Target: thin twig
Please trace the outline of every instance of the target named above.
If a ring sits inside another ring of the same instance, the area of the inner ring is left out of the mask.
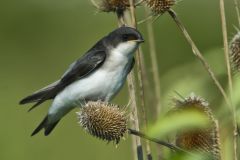
[[[210,66],[205,59],[197,47],[188,33],[186,29],[182,23],[177,16],[175,12],[171,9],[168,12],[182,32],[189,44],[191,45],[193,53],[200,61],[203,65],[206,70],[216,86],[219,90],[223,96],[226,103],[230,108],[231,104],[222,86],[211,69]]]
[[[128,84],[128,89],[130,97],[131,101],[132,99],[131,110],[131,114],[130,116],[131,122],[132,128],[133,126],[136,130],[140,130],[139,129],[138,112],[136,100],[136,86],[135,82],[134,71],[131,71],[128,76],[127,80]],[[133,145],[134,152],[137,151],[137,159],[139,160],[143,160],[142,147],[141,141],[139,137],[136,137],[135,142]]]
[[[150,54],[152,71],[154,88],[154,92],[155,94],[153,98],[156,102],[156,103],[154,106],[155,115],[155,119],[157,119],[161,111],[161,104],[160,100],[161,96],[160,78],[158,64],[156,47],[155,36],[153,27],[153,23],[149,21],[147,21],[147,31],[149,46],[149,50]],[[157,154],[158,160],[162,159],[161,154],[161,146],[157,145]],[[147,6],[145,6],[145,15],[148,17],[150,14],[149,10]]]
[[[147,21],[152,19],[153,17],[153,15],[150,15],[148,16],[144,19],[140,21],[138,21],[138,25],[139,25],[146,22]]]
[[[238,0],[234,0],[235,7],[237,15],[238,22],[239,28],[240,26],[240,18],[239,7]]]
[[[145,0],[142,0],[138,1],[136,4],[135,2],[135,6],[137,6],[141,5],[144,1]]]
[[[143,81],[144,78],[143,73],[143,66],[142,51],[139,47],[136,53],[137,70],[139,86],[140,94],[141,107],[144,127],[146,130],[147,126],[147,119],[145,107],[145,98],[144,94],[145,94],[144,90]],[[131,18],[132,24],[134,28],[137,28],[137,24],[136,20],[135,9],[134,4],[135,6],[135,0],[129,0],[130,8]],[[146,147],[147,157],[150,159],[152,159],[150,144],[148,140],[146,140]]]
[[[226,21],[225,10],[224,1],[222,0],[220,0],[220,12],[221,16],[222,30],[223,34],[224,48],[225,58],[227,69],[228,77],[229,89],[230,101],[231,99],[232,101],[233,85],[232,76],[230,62],[228,43],[227,28]],[[234,128],[233,135],[233,139],[234,155],[234,159],[237,160],[237,141],[237,134],[238,130],[237,126],[236,113],[235,105],[231,102],[231,109],[233,116],[233,124]]]
[[[145,106],[145,93],[143,83],[143,69],[142,65],[143,67],[142,60],[143,62],[142,54],[143,56],[142,52],[143,54],[141,47],[140,47],[137,52],[137,56],[136,57],[137,61],[138,75],[139,85],[140,93],[141,109],[143,122],[143,126],[146,131],[147,129],[148,120],[147,118]],[[150,160],[152,159],[150,144],[148,140],[146,140],[146,145],[147,159]]]
[[[178,152],[181,152],[189,154],[193,155],[192,154],[174,145],[164,141],[158,140],[160,139],[153,138],[147,135],[136,130],[135,130],[128,128],[129,135],[130,134],[135,135],[145,139],[149,139],[148,140],[156,143],[166,147],[170,149]]]
[[[160,78],[158,65],[158,61],[156,47],[155,36],[153,28],[153,23],[148,21],[147,24],[147,30],[149,46],[149,50],[150,54],[151,62],[153,77],[154,85],[154,89],[156,100],[156,115],[160,115],[159,114],[161,110],[161,106],[160,99],[161,95]],[[149,13],[149,11],[147,7],[145,7],[145,12],[147,16]]]
[[[98,9],[100,9],[100,6],[94,1],[96,0],[91,0],[91,2],[95,8],[96,7]]]
[[[221,16],[222,30],[223,34],[224,48],[225,59],[227,68],[228,79],[230,94],[230,98],[233,90],[232,77],[230,62],[229,54],[228,43],[227,31],[226,20],[225,14],[224,1],[222,0],[220,0],[220,12]]]
[[[149,82],[150,82],[149,79],[149,78],[146,66],[145,61],[144,59],[146,59],[143,57],[147,55],[141,54],[141,63],[143,67],[142,68],[142,74],[144,78],[143,82],[143,86],[145,91],[145,96],[144,94],[146,101],[146,105],[148,102],[152,102],[153,99],[154,101],[154,92],[153,94],[152,89]],[[142,48],[139,49],[142,50]]]

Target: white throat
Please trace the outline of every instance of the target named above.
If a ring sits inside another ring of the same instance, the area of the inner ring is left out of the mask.
[[[101,68],[105,70],[110,70],[115,71],[121,73],[120,69],[121,70],[125,70],[123,69],[132,61],[133,55],[136,50],[138,46],[138,44],[139,43],[131,41],[133,42],[128,41],[130,42],[126,42],[118,44],[114,49],[113,47],[108,55],[107,59],[104,64]]]
[[[123,56],[132,57],[134,52],[135,52],[138,46],[138,43],[133,41],[126,41],[128,42],[123,42],[117,45],[113,50],[113,52],[118,54],[122,54]]]

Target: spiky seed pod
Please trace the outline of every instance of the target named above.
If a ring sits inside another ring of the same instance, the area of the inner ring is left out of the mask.
[[[127,117],[125,112],[120,110],[118,106],[116,105],[105,102],[98,101],[96,102],[89,102],[77,113],[78,115],[80,125],[89,133],[94,136],[103,140],[105,140],[109,142],[112,141],[118,144],[121,138],[126,133],[127,129]]]
[[[129,0],[92,0],[92,2],[97,8],[98,9],[101,11],[106,12],[114,12],[123,11],[127,9],[128,6],[129,8]]]
[[[238,71],[239,73],[240,69],[240,32],[239,32],[233,37],[232,41],[231,41],[229,46],[230,52],[229,51],[231,62],[232,68],[234,71]]]
[[[172,6],[176,4],[176,0],[145,0],[145,1],[152,11],[153,13],[157,15],[162,14],[169,10]]]
[[[204,114],[209,121],[210,122],[210,126],[206,128],[202,129],[198,129],[193,131],[188,131],[178,132],[176,136],[176,145],[184,149],[198,152],[209,156],[209,159],[214,160],[220,160],[220,142],[219,133],[218,122],[214,117],[207,101],[202,98],[197,96],[192,93],[189,97],[185,98],[184,100],[174,99],[175,105],[174,112],[179,112],[189,110],[199,112]]]

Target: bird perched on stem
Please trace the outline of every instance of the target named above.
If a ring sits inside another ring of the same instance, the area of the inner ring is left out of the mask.
[[[101,39],[79,59],[70,65],[70,66],[60,79],[44,88],[37,91],[31,95],[21,100],[19,104],[36,103],[28,110],[30,111],[47,100],[53,99],[53,101],[46,116],[36,129],[33,131],[32,136],[38,133],[40,130],[45,129],[44,135],[49,135],[54,128],[63,117],[70,111],[76,107],[89,101],[110,101],[120,90],[126,80],[128,74],[134,66],[134,54],[140,43],[144,42],[143,38],[140,32],[133,28],[125,26],[122,26]]]

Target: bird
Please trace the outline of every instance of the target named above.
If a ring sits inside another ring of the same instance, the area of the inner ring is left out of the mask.
[[[124,25],[109,33],[101,39],[81,57],[71,64],[64,74],[60,78],[60,79],[45,87],[22,99],[19,103],[21,105],[29,103],[35,103],[29,110],[30,111],[44,102],[48,100],[53,100],[44,119],[32,133],[31,136],[33,136],[43,129],[44,129],[44,135],[48,136],[65,115],[75,108],[81,106],[89,101],[101,101],[108,102],[113,99],[123,86],[127,78],[127,76],[133,68],[135,62],[134,57],[134,53],[142,42],[144,42],[142,35],[137,29]]]

